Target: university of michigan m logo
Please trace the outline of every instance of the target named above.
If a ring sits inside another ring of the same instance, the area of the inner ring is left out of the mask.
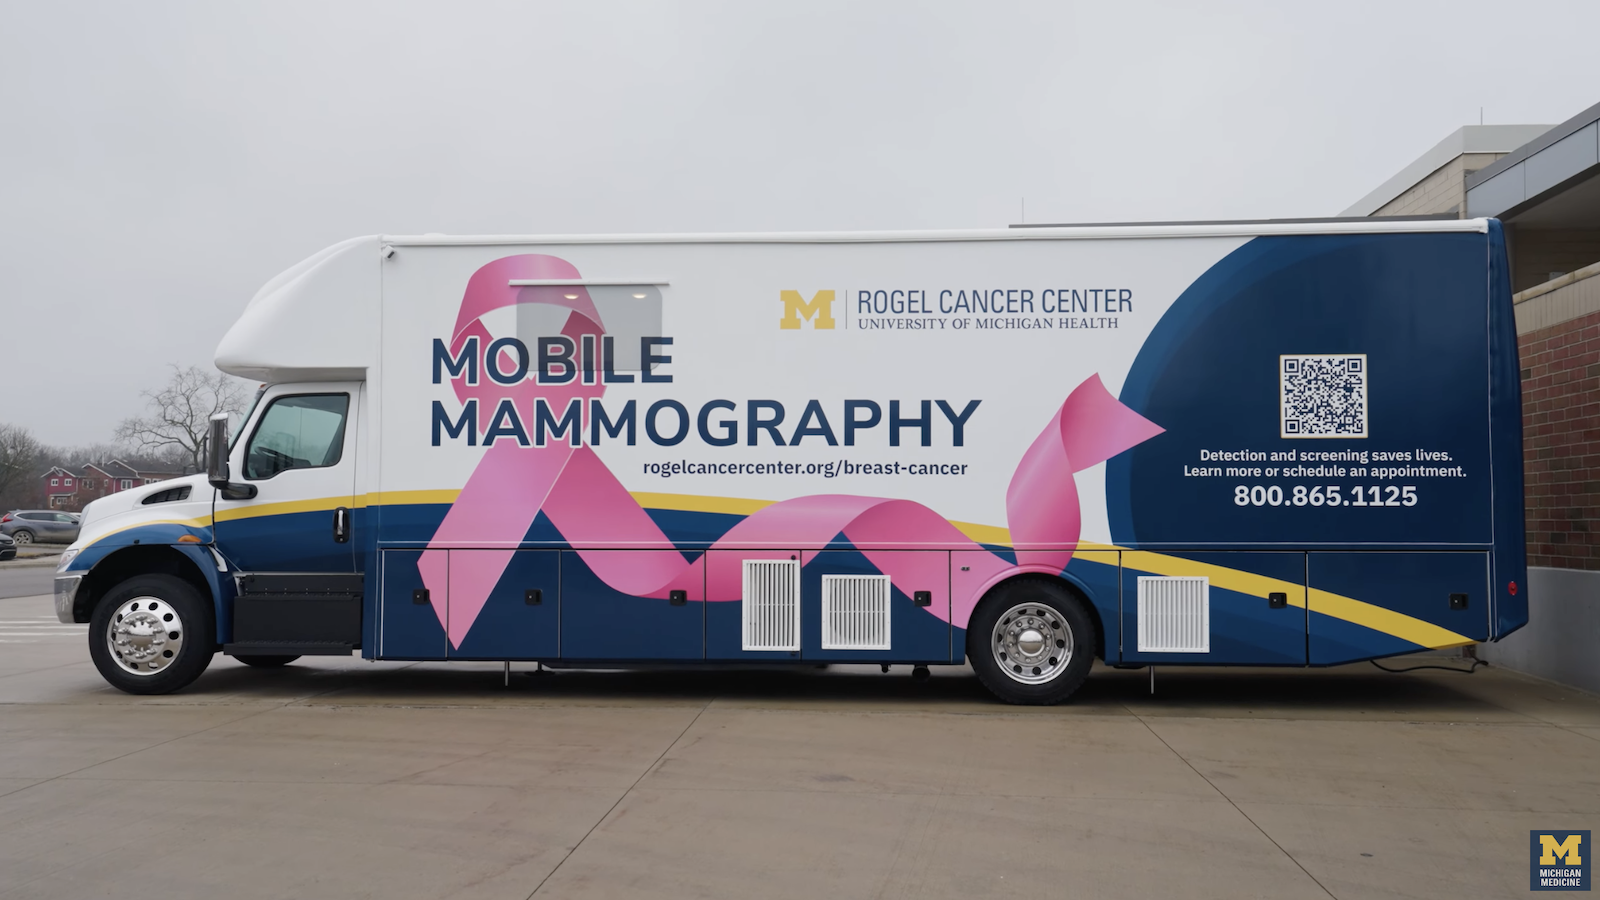
[[[780,293],[785,312],[779,326],[785,330],[799,330],[802,326],[802,319],[814,319],[813,325],[815,329],[835,329],[835,320],[832,315],[832,307],[835,297],[834,290],[821,290],[816,292],[809,302],[804,299],[799,291],[785,290]]]
[[[1582,850],[1582,835],[1578,833],[1568,833],[1562,841],[1558,842],[1553,834],[1539,834],[1538,837],[1542,851],[1539,864],[1546,866],[1558,865],[1557,857],[1562,858],[1562,864],[1569,866],[1579,866],[1583,865]]]

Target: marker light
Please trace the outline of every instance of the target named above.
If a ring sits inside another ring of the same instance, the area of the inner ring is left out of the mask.
[[[578,294],[564,294],[564,298],[570,300],[574,300],[578,299]]]
[[[645,299],[647,295],[643,293],[635,293],[631,296],[636,299]]]

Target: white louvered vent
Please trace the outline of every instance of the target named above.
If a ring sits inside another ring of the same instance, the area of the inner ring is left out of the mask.
[[[891,650],[890,629],[890,608],[891,586],[889,576],[823,575],[822,580],[823,601],[821,625],[823,649]]]
[[[743,560],[741,609],[743,630],[742,648],[746,650],[795,651],[800,650],[800,565],[798,561],[772,560]]]
[[[1205,577],[1173,577],[1139,576],[1137,590],[1138,648],[1139,652],[1209,653],[1209,579]]]

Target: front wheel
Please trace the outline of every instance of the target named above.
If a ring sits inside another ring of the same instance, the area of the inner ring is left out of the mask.
[[[1049,705],[1064,701],[1082,685],[1092,665],[1095,646],[1094,626],[1081,598],[1059,582],[1028,577],[1004,584],[983,598],[968,624],[968,657],[981,682],[1003,702],[1025,705]]]
[[[214,654],[215,636],[214,616],[210,602],[184,580],[170,575],[142,575],[123,581],[105,595],[94,610],[88,633],[91,657],[100,673],[113,686],[130,694],[162,694],[176,691],[192,683],[208,667]]]

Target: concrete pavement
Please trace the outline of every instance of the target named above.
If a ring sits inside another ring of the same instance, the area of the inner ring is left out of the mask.
[[[16,598],[37,595],[48,595],[52,593],[55,564],[53,560],[47,564],[37,563],[30,561],[0,563],[0,599]]]
[[[169,697],[133,698],[106,687],[87,660],[84,627],[55,624],[48,595],[0,601],[0,897],[468,897],[472,898],[759,897],[1508,897],[1527,891],[1529,830],[1600,826],[1600,698],[1497,670],[1387,674],[1366,665],[1315,671],[1160,669],[1152,697],[1146,672],[1098,671],[1072,705],[1021,709],[992,703],[967,670],[939,671],[926,683],[868,666],[779,672],[561,672],[503,680],[499,665],[393,664],[329,658],[261,672],[220,657],[193,689]]]

